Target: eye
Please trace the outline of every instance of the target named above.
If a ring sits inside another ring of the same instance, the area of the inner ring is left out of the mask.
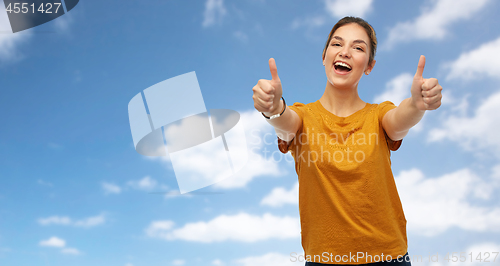
[[[331,46],[341,46],[340,43],[332,43]]]
[[[360,51],[364,51],[363,48],[359,47],[356,47],[354,48]]]

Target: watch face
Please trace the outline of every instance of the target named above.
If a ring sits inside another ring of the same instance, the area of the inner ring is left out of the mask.
[[[268,119],[273,119],[281,116],[281,114],[277,114],[272,116]]]

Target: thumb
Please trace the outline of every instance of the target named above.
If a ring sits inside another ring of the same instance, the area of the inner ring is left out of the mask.
[[[280,80],[278,74],[276,64],[274,58],[270,58],[269,61],[270,72],[271,72],[273,82],[274,81],[278,81]]]
[[[423,55],[421,55],[419,61],[417,68],[417,70],[415,74],[415,78],[423,78],[422,75],[424,70],[425,64],[425,56]]]

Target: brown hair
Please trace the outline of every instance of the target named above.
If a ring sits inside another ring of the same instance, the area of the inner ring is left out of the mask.
[[[370,47],[369,64],[371,64],[374,59],[376,51],[377,44],[377,40],[375,31],[371,25],[361,18],[348,16],[343,18],[336,23],[332,29],[330,33],[327,41],[323,50],[323,54],[322,56],[324,60],[326,51],[329,45],[331,39],[335,31],[339,28],[345,25],[353,23],[357,24],[364,28],[370,40]]]

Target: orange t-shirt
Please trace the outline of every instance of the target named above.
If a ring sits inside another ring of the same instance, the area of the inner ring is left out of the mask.
[[[307,261],[329,264],[360,264],[392,259],[403,256],[407,251],[406,221],[391,169],[390,150],[397,151],[402,141],[393,141],[386,135],[382,125],[382,119],[387,112],[396,106],[388,101],[378,104],[368,104],[362,109],[347,117],[339,117],[326,110],[319,101],[308,104],[297,103],[288,107],[297,113],[302,121],[302,126],[288,146],[283,140],[278,139],[280,150],[285,153],[290,151],[295,159],[295,166],[299,181],[299,206],[302,242]]]

